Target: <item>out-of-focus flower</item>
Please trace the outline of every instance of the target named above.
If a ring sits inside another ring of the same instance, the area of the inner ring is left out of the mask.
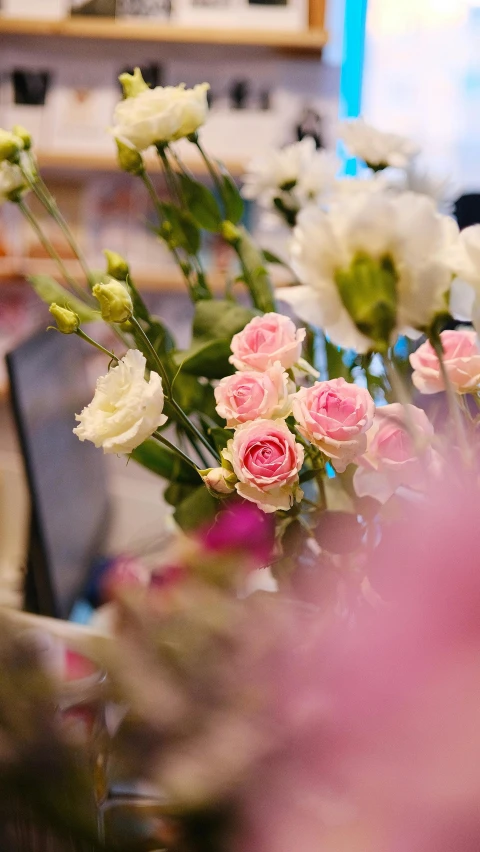
[[[451,384],[457,393],[462,394],[475,392],[480,387],[480,351],[476,332],[464,330],[453,331],[443,331],[440,336],[443,349],[443,358],[445,369]],[[410,363],[413,368],[412,381],[416,388],[425,394],[432,394],[446,390],[440,367],[439,359],[431,344],[428,340],[420,346],[410,357]]]
[[[194,133],[206,120],[208,109],[207,99],[208,83],[197,84],[193,89],[187,89],[183,84],[179,86],[157,87],[153,89],[145,88],[122,101],[117,105],[114,115],[115,125],[112,132],[117,139],[127,141],[140,152],[155,144],[165,144]]]
[[[451,290],[450,308],[454,316],[460,320],[473,321],[478,332],[480,328],[480,225],[477,224],[466,228],[460,232],[457,240],[448,246],[444,254],[445,260],[454,275],[458,276],[453,283]]]
[[[380,131],[368,124],[362,119],[343,122],[340,131],[340,137],[345,143],[351,155],[364,160],[367,165],[374,169],[381,169],[391,166],[399,168],[406,168],[410,162],[419,152],[419,148],[408,138],[392,133]]]
[[[364,452],[367,446],[367,432],[373,422],[375,411],[374,401],[367,390],[340,378],[316,383],[308,388],[302,388],[293,398],[293,413],[301,434],[327,455],[338,472],[343,472],[349,463]]]
[[[151,370],[148,382],[145,378],[146,359],[139,350],[129,350],[117,366],[111,369],[107,375],[98,379],[93,400],[75,419],[80,423],[73,431],[81,441],[88,440],[93,442],[97,448],[102,446],[104,453],[130,453],[153,433],[157,428],[165,423],[167,418],[163,413],[164,397],[161,377]]]
[[[253,503],[247,502],[239,502],[231,506],[226,507],[218,513],[214,524],[202,532],[200,538],[203,546],[209,553],[223,553],[229,551],[243,554],[249,561],[253,558],[254,566],[259,568],[269,564],[271,560],[274,545],[275,531],[275,522],[272,515],[267,515]]]
[[[306,209],[300,213],[291,248],[292,265],[303,285],[279,289],[278,295],[290,303],[300,318],[320,326],[337,345],[363,353],[373,349],[385,349],[396,337],[398,333],[427,328],[436,313],[445,311],[445,297],[451,285],[451,271],[442,259],[442,253],[457,238],[458,228],[453,219],[438,214],[431,199],[412,193],[402,193],[396,196],[383,193],[362,194],[334,205],[329,213],[313,208]]]
[[[291,410],[292,383],[280,362],[276,362],[264,372],[254,371],[242,371],[230,376],[224,377],[215,390],[216,409],[218,414],[227,421],[227,427],[234,427],[242,423],[261,418],[266,419],[286,418]]]
[[[259,159],[250,163],[250,171],[245,175],[242,193],[246,198],[257,199],[264,207],[271,207],[280,204],[294,213],[309,203],[317,203],[322,196],[326,196],[332,188],[339,165],[335,156],[329,152],[316,150],[313,138],[307,137],[301,141],[280,149],[273,149]]]
[[[239,370],[253,370],[264,371],[271,367],[278,361],[285,370],[294,366],[301,356],[302,344],[307,332],[304,328],[297,329],[292,320],[281,314],[271,312],[258,317],[254,317],[245,327],[242,331],[234,335],[231,342],[232,355],[228,360]]]
[[[9,161],[13,163],[18,162],[21,152],[24,148],[24,143],[21,137],[12,132],[10,132],[0,128],[0,162]]]
[[[19,166],[6,160],[0,161],[0,206],[8,201],[15,202],[21,199],[24,194],[28,191],[28,184]]]
[[[119,281],[126,281],[129,274],[129,266],[126,260],[118,253],[105,249],[103,253],[107,262],[107,273],[110,277]]]
[[[274,512],[280,509],[287,510],[302,497],[303,493],[299,487],[299,472],[303,464],[304,452],[303,448],[295,439],[283,420],[257,420],[238,427],[223,453],[224,458],[231,464],[238,479],[235,490],[245,499],[255,503],[265,512]]]
[[[365,453],[356,459],[359,466],[354,475],[353,481],[356,493],[360,496],[370,496],[382,503],[386,502],[401,486],[415,492],[426,492],[430,475],[436,471],[438,464],[438,458],[431,445],[434,432],[433,427],[423,410],[413,405],[404,406],[395,403],[377,408],[373,424],[367,434],[367,448]]]

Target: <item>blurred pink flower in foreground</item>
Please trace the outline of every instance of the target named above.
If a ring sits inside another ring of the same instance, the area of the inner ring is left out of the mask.
[[[248,848],[249,852],[391,852],[476,852],[480,847],[480,555],[479,495],[473,477],[447,482],[421,509],[417,506],[386,534],[371,567],[370,580],[385,602],[377,608],[360,607],[354,626],[339,622],[319,630],[300,608],[291,627],[291,639],[297,633],[297,643],[285,641],[276,659],[276,698],[270,726],[277,732],[277,747],[249,781],[244,800],[245,829],[235,851]],[[298,634],[304,638],[299,648]]]

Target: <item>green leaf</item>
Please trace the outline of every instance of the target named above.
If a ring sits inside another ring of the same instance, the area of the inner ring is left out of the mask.
[[[170,505],[176,507],[192,494],[192,492],[198,490],[196,485],[179,484],[181,483],[172,482],[165,490],[163,496],[166,502]]]
[[[135,461],[156,474],[172,482],[183,484],[190,484],[194,485],[199,483],[199,475],[185,462],[166,447],[158,443],[152,439],[148,439],[132,452],[131,456]]]
[[[196,255],[200,248],[201,242],[199,229],[189,212],[181,209],[169,202],[164,202],[162,205],[162,211],[169,228],[165,230],[165,224],[164,222],[158,232],[169,244],[172,243],[183,248],[189,255]]]
[[[190,493],[177,507],[174,513],[174,518],[179,527],[185,532],[193,532],[213,521],[219,508],[219,501],[214,498],[202,483],[202,485]]]
[[[329,341],[325,339],[325,349],[327,364],[328,375],[329,379],[338,378],[342,377],[351,383],[352,379],[351,371],[345,363],[343,350],[333,344]]]
[[[200,340],[193,343],[189,350],[177,353],[174,357],[174,362],[181,367],[181,371],[210,379],[218,379],[233,373],[234,369],[228,360],[231,354],[230,341],[225,339],[216,340]]]
[[[91,308],[67,290],[53,278],[47,275],[28,276],[28,280],[39,297],[44,302],[49,305],[55,302],[63,307],[66,306],[79,315],[80,321],[86,323],[98,321],[102,318],[100,312]]]
[[[266,249],[262,249],[263,256],[266,262],[272,264],[276,264],[286,266],[286,262],[277,255]]]
[[[193,322],[193,340],[199,340],[224,338],[231,340],[234,334],[242,330],[246,325],[258,312],[244,307],[233,302],[225,300],[216,299],[211,301],[203,301],[196,304]]]
[[[244,203],[237,186],[234,181],[228,173],[222,172],[221,181],[221,195],[225,210],[225,219],[236,225],[241,220],[244,210]]]
[[[268,312],[275,311],[275,300],[272,285],[268,274],[265,268],[265,259],[263,254],[254,242],[246,229],[241,226],[238,228],[240,236],[236,244],[236,249],[241,262],[243,279],[248,287],[254,306],[262,312]]]
[[[134,311],[136,317],[150,323],[150,314],[143,299],[133,281],[130,275],[128,274],[126,282],[132,300]]]
[[[175,399],[186,414],[204,410],[204,400],[207,393],[207,389],[211,386],[204,386],[199,382],[197,377],[186,372],[181,371],[176,378],[173,387],[173,395]]]
[[[208,435],[212,438],[216,448],[220,453],[227,445],[228,441],[233,438],[233,430],[230,430],[218,427],[208,429]]]
[[[181,183],[182,191],[188,211],[198,226],[208,231],[217,232],[220,230],[222,222],[222,215],[218,204],[213,194],[207,187],[185,175],[180,173],[178,176]]]

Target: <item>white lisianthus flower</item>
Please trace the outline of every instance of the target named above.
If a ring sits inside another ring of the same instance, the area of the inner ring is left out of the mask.
[[[193,133],[205,122],[208,110],[207,93],[210,86],[206,83],[197,85],[192,89],[187,89],[184,84],[174,87],[157,87],[153,89],[145,89],[134,96],[121,101],[115,109],[114,118],[115,123],[112,132],[115,137],[130,143],[139,151],[143,151],[152,145],[172,142]]]
[[[161,377],[152,370],[148,382],[145,378],[146,359],[140,351],[131,349],[107,375],[98,379],[93,400],[75,419],[80,423],[73,431],[81,441],[90,440],[98,448],[102,446],[104,453],[130,453],[153,433],[157,428],[165,423],[167,418],[163,413],[164,397]]]
[[[275,206],[275,199],[294,212],[310,203],[316,203],[320,197],[327,194],[332,188],[339,165],[335,156],[329,152],[316,150],[315,143],[311,137],[306,137],[301,141],[287,146],[281,149],[273,149],[257,160],[253,160],[245,177],[242,192],[245,198],[258,200],[261,205],[267,207]]]
[[[408,138],[392,133],[380,131],[368,124],[362,119],[356,119],[342,123],[339,135],[347,147],[350,154],[361,159],[370,167],[374,169],[382,169],[390,166],[400,168],[406,168],[411,160],[419,153],[419,148]]]
[[[13,164],[6,160],[0,161],[0,206],[9,201],[17,201],[24,193],[28,191],[28,185],[22,172],[19,165]]]
[[[399,194],[361,194],[333,205],[329,214],[313,207],[300,212],[291,247],[292,265],[303,285],[278,290],[278,296],[291,304],[299,317],[322,328],[335,344],[364,353],[373,350],[384,350],[395,338],[397,334],[427,328],[436,313],[445,310],[445,297],[451,284],[451,272],[441,256],[446,246],[454,242],[459,230],[453,219],[438,214],[431,199],[412,193]]]
[[[452,285],[450,295],[450,310],[455,318],[462,321],[473,321],[478,333],[480,326],[480,223],[466,228],[460,232],[456,241],[447,248],[444,257],[452,272],[456,277]]]

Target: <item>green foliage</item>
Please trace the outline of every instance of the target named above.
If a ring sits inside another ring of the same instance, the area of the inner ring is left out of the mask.
[[[183,173],[179,173],[178,177],[187,209],[195,222],[199,227],[209,231],[216,232],[220,230],[223,218],[218,204],[212,192],[202,184],[192,179]]]
[[[352,379],[351,370],[344,361],[344,351],[325,338],[325,351],[327,363],[328,377],[330,378],[338,378],[342,377],[351,383]]]
[[[180,366],[182,371],[198,376],[203,376],[210,379],[220,378],[233,372],[233,368],[228,361],[231,354],[230,343],[234,334],[241,330],[257,313],[227,300],[203,300],[196,303],[193,325],[193,337],[191,346],[188,350],[177,353],[175,357],[175,363]]]
[[[236,225],[242,218],[244,210],[244,203],[237,186],[229,174],[222,171],[221,180],[221,195],[225,211],[225,218]]]
[[[213,522],[220,504],[218,500],[213,497],[202,484],[197,488],[191,491],[177,506],[174,513],[174,518],[179,527],[185,532],[191,532],[196,530]]]
[[[232,439],[233,435],[233,430],[225,429],[220,427],[216,428],[210,428],[208,431],[209,436],[213,439],[216,448],[220,453],[227,445],[228,441]]]
[[[181,247],[190,255],[196,255],[200,248],[201,242],[199,229],[189,212],[181,209],[169,202],[162,202],[161,207],[165,220],[158,232],[171,248]]]
[[[35,275],[28,278],[36,293],[42,301],[49,305],[54,302],[63,307],[67,306],[75,313],[79,316],[81,322],[87,323],[98,321],[101,317],[99,311],[93,309],[73,295],[53,278],[47,275]]]
[[[270,312],[276,309],[272,285],[267,271],[265,267],[265,258],[262,252],[257,246],[246,229],[241,226],[238,229],[239,235],[235,246],[242,266],[242,277],[248,288],[255,308],[263,312]]]
[[[188,485],[194,485],[199,483],[199,476],[192,467],[183,461],[166,447],[160,444],[153,439],[149,439],[144,442],[132,452],[131,456],[135,461],[156,474],[172,482]]]

